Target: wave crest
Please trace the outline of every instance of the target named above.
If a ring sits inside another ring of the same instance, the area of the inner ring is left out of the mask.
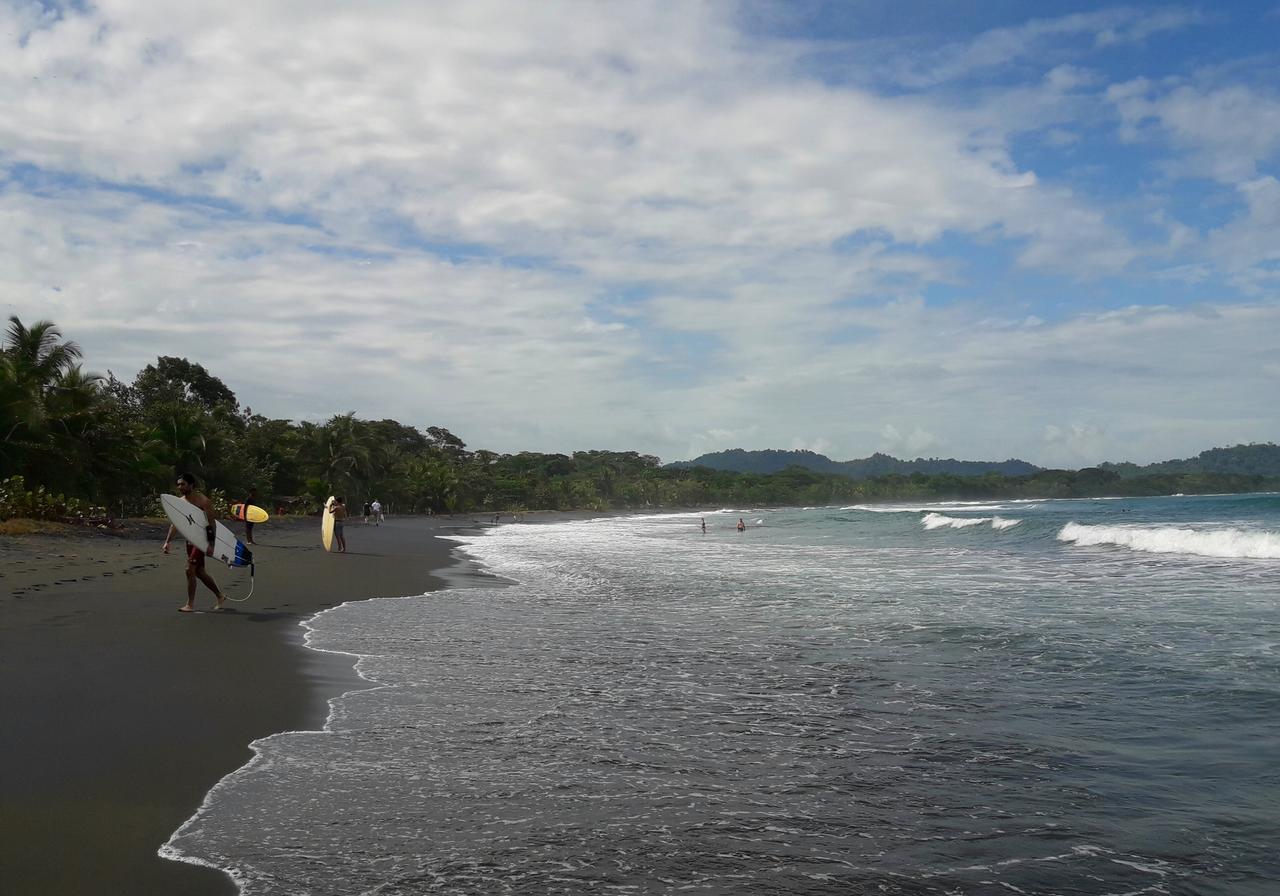
[[[984,524],[990,524],[993,529],[998,531],[1010,528],[1019,524],[1022,520],[997,517],[958,518],[946,516],[935,512],[929,512],[920,520],[926,530],[945,528],[962,529]]]
[[[1182,553],[1208,557],[1252,559],[1280,559],[1280,533],[1265,531],[1253,531],[1231,528],[1199,530],[1183,527],[1095,526],[1070,522],[1057,535],[1058,540],[1082,546],[1115,545],[1149,553]]]

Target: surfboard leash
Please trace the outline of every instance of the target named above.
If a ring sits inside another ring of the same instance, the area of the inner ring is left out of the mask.
[[[242,602],[246,601],[252,596],[256,582],[255,575],[255,564],[251,561],[248,565],[250,570],[251,586],[248,593],[243,598],[237,598],[226,595],[226,599],[236,602]]]

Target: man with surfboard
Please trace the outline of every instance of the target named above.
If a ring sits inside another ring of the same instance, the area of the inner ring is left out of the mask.
[[[186,572],[188,597],[185,606],[178,608],[182,612],[194,612],[194,606],[197,578],[216,595],[216,610],[223,610],[226,598],[205,568],[205,554],[213,555],[216,536],[215,513],[213,505],[207,497],[196,490],[196,480],[193,474],[184,471],[177,480],[176,487],[183,499],[201,510],[207,523],[204,530],[209,540],[204,550],[188,541]],[[168,553],[171,540],[178,528],[171,524],[163,546],[163,553]]]
[[[338,552],[346,552],[347,548],[344,531],[344,524],[348,514],[345,502],[345,497],[337,496],[334,500],[330,509],[334,522],[334,539],[338,547]]]

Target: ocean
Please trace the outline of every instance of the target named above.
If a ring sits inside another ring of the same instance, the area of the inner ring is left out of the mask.
[[[245,894],[1061,894],[1280,894],[1280,494],[1228,496],[737,509],[497,527],[459,540],[462,551],[493,578],[424,596],[348,603],[309,620],[308,643],[316,649],[354,654],[370,687],[334,700],[325,731],[281,733],[255,742],[255,759],[221,781],[161,854],[230,872]]]

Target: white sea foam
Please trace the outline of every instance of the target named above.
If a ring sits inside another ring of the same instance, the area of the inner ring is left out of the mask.
[[[1014,508],[1009,505],[1026,504],[1022,500],[996,503],[984,502],[944,502],[907,505],[895,504],[859,504],[841,507],[842,511],[858,511],[874,513],[935,513],[997,511],[1023,508]]]
[[[1004,509],[998,506],[992,505],[969,506],[960,504],[884,505],[869,505],[861,504],[843,508],[843,510],[854,510],[875,513],[919,513],[957,511],[961,512]]]
[[[1007,529],[1019,524],[1022,520],[999,517],[1000,516],[959,518],[947,516],[939,513],[929,512],[920,520],[926,530],[945,528],[963,529],[990,523],[993,530],[999,531]]]
[[[926,514],[922,519],[922,523],[925,529],[930,530],[941,528],[949,528],[962,529],[991,522],[991,518],[982,517],[976,518],[957,518],[931,512]]]
[[[1280,559],[1280,532],[1231,528],[1201,529],[1166,526],[1093,526],[1070,522],[1057,535],[1058,540],[1082,546],[1114,545],[1151,553],[1178,553],[1221,558]]]

